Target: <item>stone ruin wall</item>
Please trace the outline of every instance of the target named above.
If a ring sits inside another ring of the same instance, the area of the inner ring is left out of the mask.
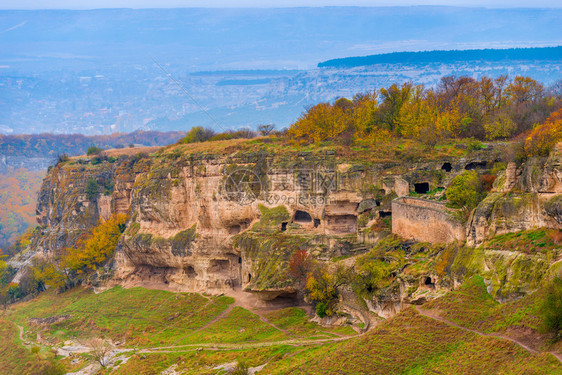
[[[441,203],[415,198],[406,197],[396,198],[392,203],[392,232],[405,238],[422,242],[441,243],[450,243],[458,240],[463,241],[466,239],[465,228],[445,211],[445,206]]]

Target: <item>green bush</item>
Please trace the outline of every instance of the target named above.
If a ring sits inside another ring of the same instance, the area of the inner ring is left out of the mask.
[[[542,312],[543,329],[547,332],[554,334],[554,340],[557,341],[561,338],[562,332],[562,280],[557,276],[546,289],[546,296],[542,304],[541,312]]]
[[[86,153],[88,156],[93,155],[97,155],[101,153],[104,150],[96,146],[92,146],[88,148]]]
[[[482,190],[482,185],[478,174],[472,170],[468,170],[454,177],[446,191],[446,196],[450,207],[453,208],[461,209],[462,215],[461,219],[467,219],[470,213],[480,202],[485,196],[485,194]]]
[[[325,317],[327,314],[328,307],[326,302],[322,301],[323,302],[319,302],[316,306],[316,314],[321,318]]]
[[[193,143],[204,142],[212,138],[216,134],[212,130],[201,127],[193,127],[184,138],[178,142],[186,144]]]
[[[86,196],[88,200],[91,200],[97,196],[99,192],[99,186],[96,180],[92,178],[90,178],[87,183],[86,188]]]

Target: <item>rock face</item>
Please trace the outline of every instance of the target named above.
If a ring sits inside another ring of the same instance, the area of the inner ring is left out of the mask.
[[[146,285],[188,291],[219,293],[239,287],[266,300],[277,298],[294,298],[298,293],[288,273],[289,260],[296,250],[305,249],[318,259],[328,259],[367,251],[368,247],[393,231],[405,237],[430,242],[445,242],[464,239],[464,228],[449,219],[439,203],[405,198],[390,202],[397,197],[416,192],[420,194],[445,186],[457,174],[466,169],[479,168],[495,160],[484,161],[481,155],[459,160],[443,160],[407,164],[383,163],[368,166],[345,163],[332,153],[277,155],[260,152],[228,155],[184,153],[173,148],[163,149],[153,156],[131,155],[103,161],[73,159],[52,168],[41,189],[37,210],[40,232],[33,240],[32,250],[44,257],[55,257],[63,248],[75,246],[80,236],[97,223],[115,213],[128,214],[127,228],[118,244],[113,269],[113,282],[124,285]],[[501,187],[478,207],[470,223],[469,239],[474,245],[492,233],[526,228],[536,225],[560,226],[560,206],[557,202],[560,190],[560,160],[554,157],[513,169],[505,175],[512,185],[530,187],[524,204],[517,206],[513,197],[507,202]],[[373,308],[383,309],[382,305],[374,303]]]
[[[561,202],[562,184],[562,144],[558,144],[548,158],[532,158],[522,165],[518,166],[514,163],[510,163],[503,174],[499,176],[493,190],[475,210],[468,225],[467,234],[467,243],[473,247],[480,244],[489,236],[541,227],[562,228]]]

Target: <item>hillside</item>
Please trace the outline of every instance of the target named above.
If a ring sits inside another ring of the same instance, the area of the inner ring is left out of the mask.
[[[43,180],[36,208],[38,227],[18,243],[16,254],[0,264],[0,301],[6,307],[1,326],[5,333],[26,346],[0,345],[6,359],[0,363],[8,374],[21,372],[21,357],[30,371],[77,371],[81,373],[278,373],[429,373],[435,369],[447,373],[489,373],[500,367],[507,373],[561,373],[560,323],[562,234],[562,114],[559,95],[529,77],[499,78],[444,77],[436,89],[408,83],[312,106],[283,133],[270,126],[260,127],[261,137],[250,131],[216,133],[202,127],[193,128],[179,142],[163,147],[134,147],[91,151],[84,155],[59,158]]]
[[[19,270],[15,277],[19,289],[50,286],[48,291],[29,301],[9,305],[1,326],[17,345],[3,346],[0,364],[6,373],[20,373],[24,357],[27,369],[64,366],[70,371],[95,372],[99,365],[94,358],[98,345],[108,346],[102,373],[213,373],[234,368],[239,361],[263,373],[430,373],[430,368],[447,373],[486,374],[501,366],[508,373],[561,373],[560,349],[541,328],[542,301],[551,276],[559,273],[560,247],[560,144],[546,157],[529,157],[522,165],[509,161],[509,143],[489,143],[468,147],[474,140],[452,140],[436,145],[430,153],[423,143],[398,139],[384,148],[355,149],[331,143],[298,147],[272,136],[268,137],[170,145],[147,154],[141,149],[110,150],[103,155],[75,157],[52,167],[42,186],[38,206],[39,229],[32,238],[30,247],[10,263]],[[479,174],[498,173],[492,189],[466,222],[443,208],[443,189],[468,170]],[[72,254],[84,254],[108,240],[116,250],[109,262],[92,260],[73,266]],[[127,215],[112,241],[97,225],[99,219],[112,226],[111,213]],[[68,264],[62,280],[55,275],[61,262]],[[422,225],[423,233],[410,229]]]

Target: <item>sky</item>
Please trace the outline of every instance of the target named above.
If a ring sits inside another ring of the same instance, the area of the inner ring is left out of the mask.
[[[89,9],[112,8],[167,8],[190,7],[290,7],[307,6],[311,7],[324,6],[397,6],[430,5],[458,6],[500,8],[562,8],[562,0],[536,0],[532,1],[526,0],[76,0],[72,1],[68,0],[0,0],[0,9]]]

